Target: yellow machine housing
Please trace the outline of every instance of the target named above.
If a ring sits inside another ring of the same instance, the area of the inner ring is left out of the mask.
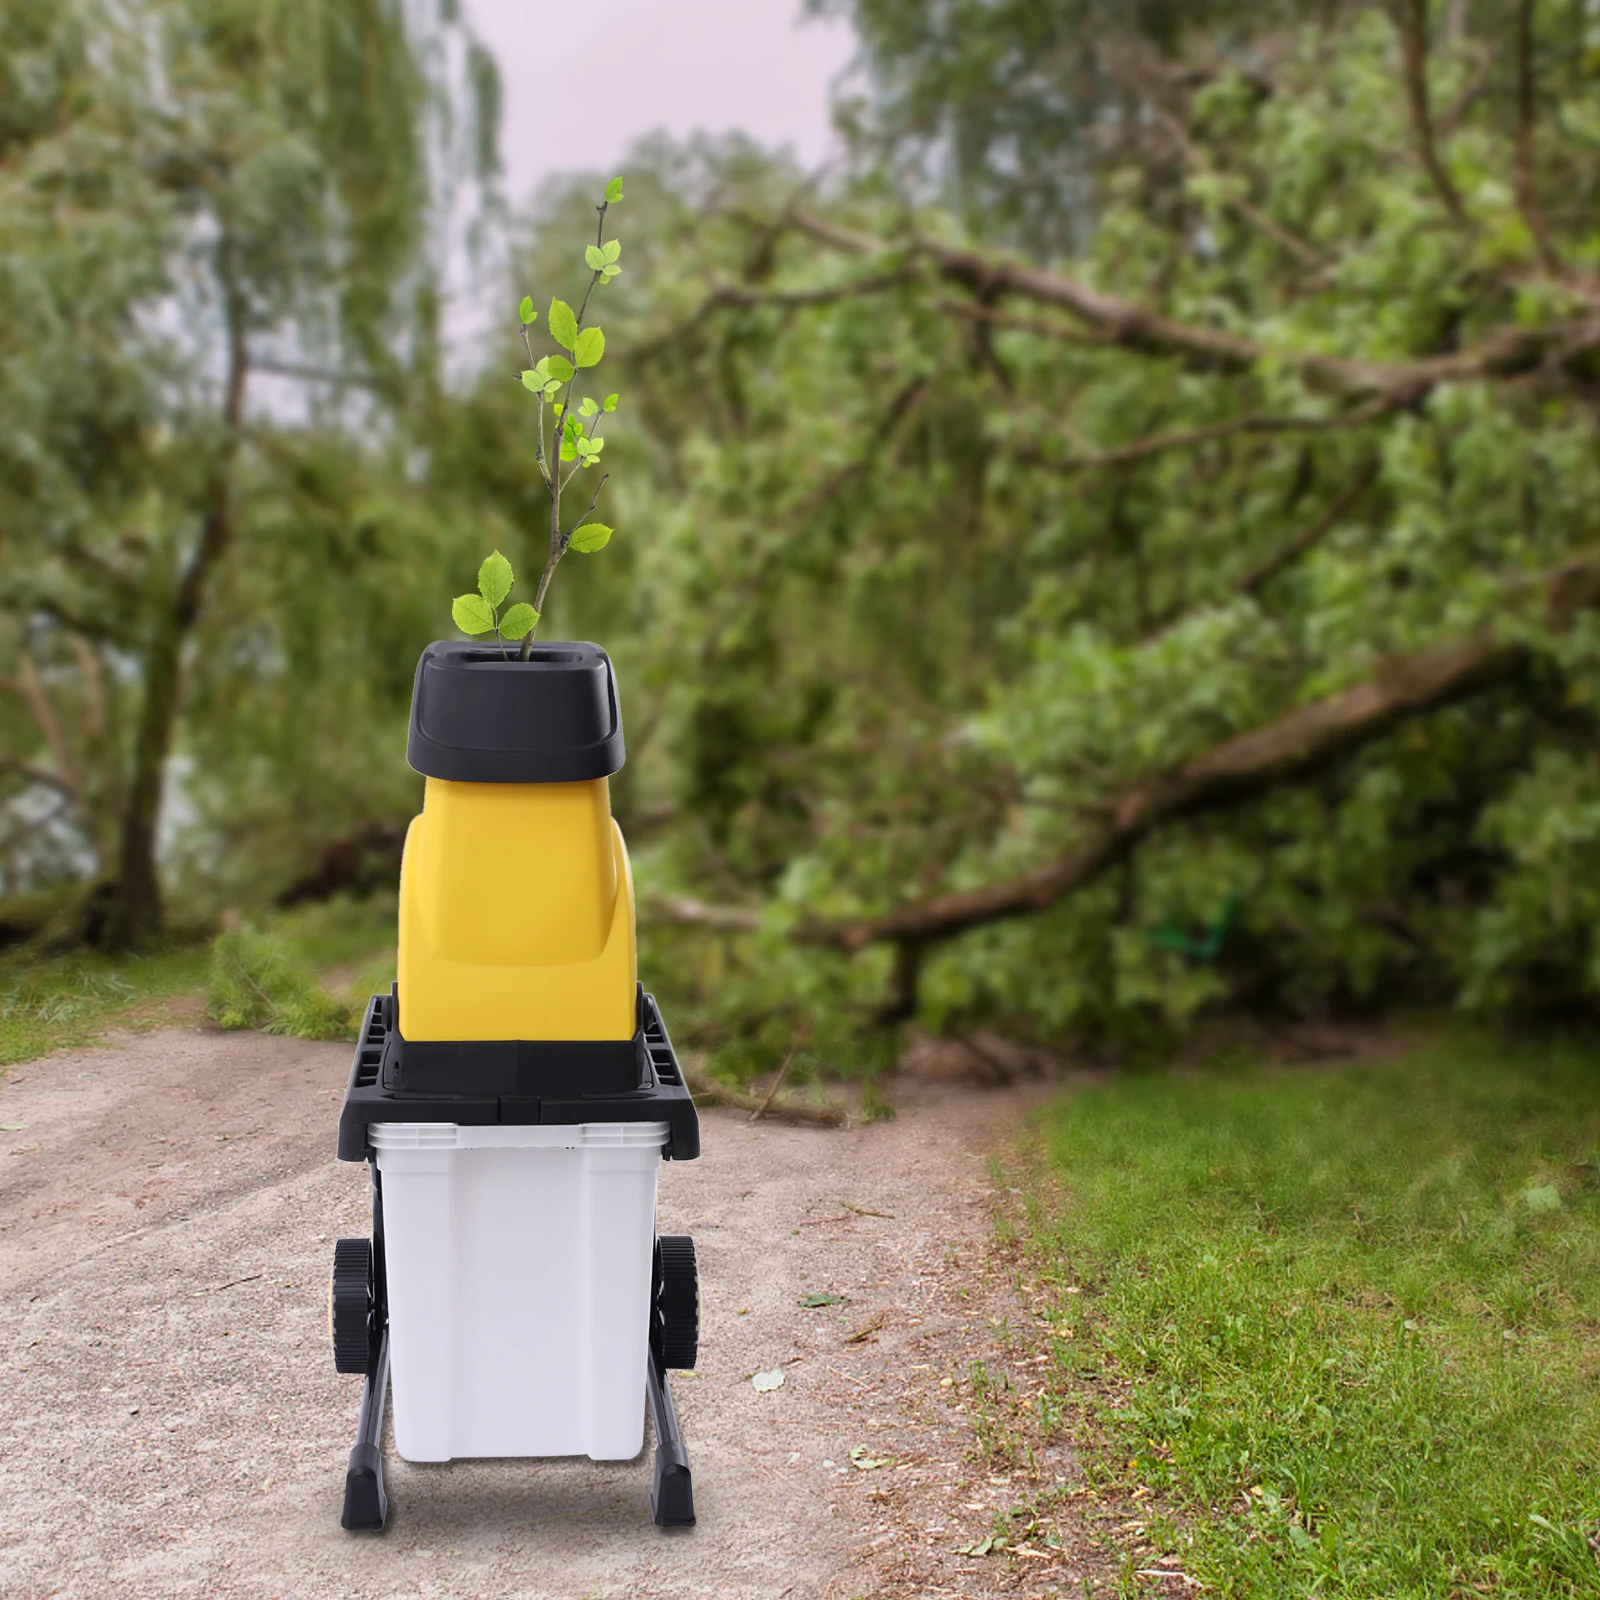
[[[423,810],[408,828],[401,871],[398,975],[404,1037],[409,1041],[559,1040],[628,1040],[638,1029],[635,909],[628,851],[610,809],[608,778],[571,782],[466,782],[427,777]]]

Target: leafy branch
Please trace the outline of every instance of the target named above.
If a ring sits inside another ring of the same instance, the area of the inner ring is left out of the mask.
[[[479,594],[459,596],[452,606],[452,617],[462,631],[479,637],[493,632],[499,642],[521,640],[520,659],[528,660],[555,568],[569,551],[590,554],[607,545],[614,529],[590,518],[609,474],[602,474],[576,526],[562,530],[562,498],[581,471],[598,467],[606,439],[600,433],[601,418],[617,410],[620,395],[574,397],[580,374],[599,365],[605,353],[604,330],[585,321],[594,290],[620,275],[621,241],[605,238],[607,211],[623,198],[620,176],[608,182],[598,212],[595,242],[585,248],[584,259],[591,275],[576,312],[564,299],[552,297],[545,326],[560,352],[535,356],[532,331],[538,316],[531,294],[523,296],[518,309],[520,335],[529,365],[519,374],[522,386],[537,398],[536,461],[549,498],[549,550],[532,605],[522,601],[496,620],[514,579],[509,562],[496,551],[479,568]]]

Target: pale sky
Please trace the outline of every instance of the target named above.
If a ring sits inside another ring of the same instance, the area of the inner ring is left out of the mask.
[[[828,116],[829,85],[854,54],[854,32],[842,21],[799,21],[800,0],[599,0],[582,5],[560,0],[467,0],[464,8],[479,35],[497,56],[503,83],[502,146],[507,198],[519,205],[542,179],[560,170],[615,168],[624,149],[640,134],[660,127],[673,134],[741,129],[768,146],[791,145],[805,165],[815,164],[835,148]]]

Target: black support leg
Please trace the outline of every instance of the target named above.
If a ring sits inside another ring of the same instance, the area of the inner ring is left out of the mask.
[[[389,1371],[389,1336],[386,1328],[382,1335],[373,1369],[364,1380],[356,1443],[349,1456],[344,1503],[341,1525],[347,1530],[380,1529],[384,1526],[387,1510],[380,1445]]]
[[[647,1391],[656,1437],[651,1506],[655,1524],[662,1526],[691,1526],[695,1524],[691,1471],[686,1447],[683,1441],[665,1369],[653,1347],[647,1356]]]

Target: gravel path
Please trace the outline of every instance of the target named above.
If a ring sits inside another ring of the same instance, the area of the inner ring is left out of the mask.
[[[382,1535],[346,1535],[337,1524],[359,1384],[334,1373],[326,1335],[326,1274],[336,1236],[367,1231],[365,1170],[333,1159],[333,1135],[348,1059],[346,1048],[184,1027],[127,1036],[11,1069],[0,1096],[0,1596],[135,1600],[400,1597],[718,1597],[722,1600],[957,1594],[1082,1595],[1110,1585],[1110,1560],[1087,1539],[1074,1460],[1061,1443],[1031,1438],[1009,1460],[979,1447],[974,1425],[994,1409],[969,1380],[977,1359],[1024,1416],[1040,1338],[993,1255],[987,1148],[1040,1091],[896,1085],[897,1118],[840,1133],[750,1122],[742,1113],[705,1112],[703,1159],[661,1171],[661,1227],[697,1237],[704,1298],[700,1370],[674,1380],[695,1471],[698,1528],[666,1535],[648,1520],[649,1448],[638,1463],[498,1461],[412,1467],[387,1452],[391,1523]],[[1010,1520],[1012,1549],[965,1555],[1021,1504],[1050,1509]],[[782,1369],[782,1387],[758,1394],[751,1374]],[[796,1301],[819,1291],[845,1298],[810,1311]]]

